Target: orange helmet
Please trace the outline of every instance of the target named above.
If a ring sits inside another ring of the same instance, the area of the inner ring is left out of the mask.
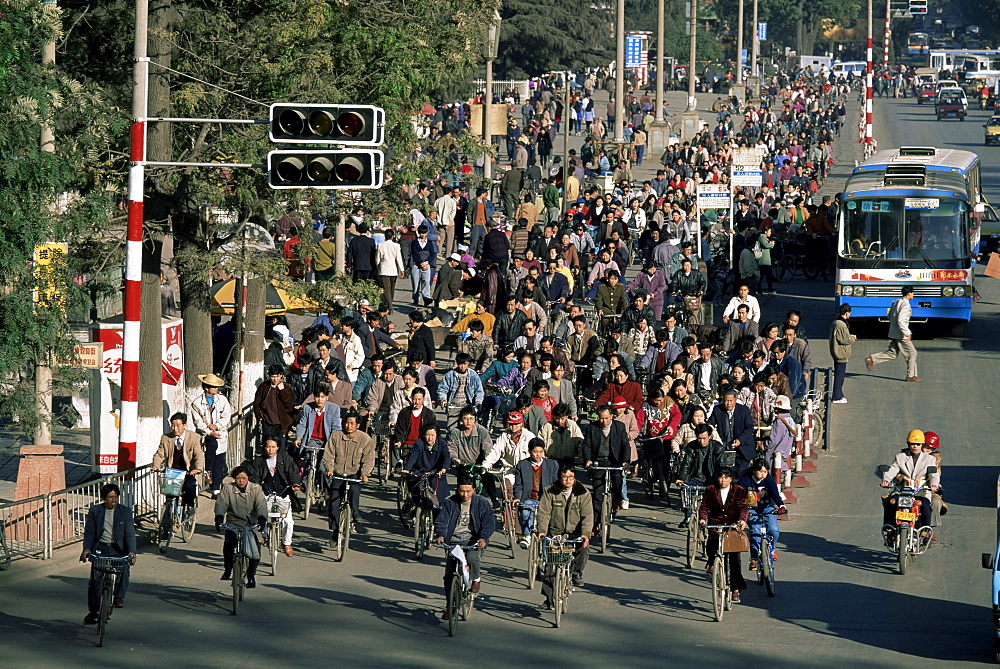
[[[940,440],[938,435],[935,432],[927,431],[924,433],[925,437],[925,445],[933,449],[939,449],[940,444]]]

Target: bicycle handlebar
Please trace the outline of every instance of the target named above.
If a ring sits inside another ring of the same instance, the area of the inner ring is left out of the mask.
[[[363,483],[362,479],[358,478],[344,477],[336,475],[331,475],[329,478],[331,479],[345,481],[349,483],[359,483],[357,484]]]
[[[255,526],[241,526],[229,524],[222,524],[221,526],[223,529],[235,532],[238,534],[242,532],[252,531]]]
[[[464,550],[470,550],[475,549],[479,550],[479,546],[475,544],[471,545],[462,545],[442,543],[437,545],[447,550],[455,548],[460,548]]]
[[[628,465],[623,465],[619,466],[604,467],[600,466],[593,466],[587,467],[588,471],[626,471]]]
[[[738,527],[734,524],[730,524],[728,525],[704,525],[705,529],[726,530],[732,529]]]

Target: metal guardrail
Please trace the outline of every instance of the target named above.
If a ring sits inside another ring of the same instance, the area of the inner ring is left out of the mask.
[[[161,475],[148,465],[95,480],[69,488],[26,499],[0,505],[0,521],[12,557],[37,556],[43,559],[50,559],[55,548],[82,540],[84,534],[87,511],[93,505],[101,502],[100,489],[104,484],[115,483],[121,488],[121,503],[132,508],[137,528],[150,525],[154,526],[162,504],[160,489]]]

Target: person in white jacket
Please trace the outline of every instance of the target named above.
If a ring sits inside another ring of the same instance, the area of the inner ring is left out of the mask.
[[[508,414],[507,421],[508,428],[494,443],[492,448],[483,460],[482,466],[487,469],[502,468],[508,470],[504,477],[510,486],[513,486],[514,477],[513,472],[514,466],[529,455],[528,443],[536,436],[524,427],[524,415],[519,411],[513,411]]]
[[[227,470],[226,463],[226,456],[228,445],[228,432],[232,415],[232,408],[227,398],[220,392],[226,381],[214,374],[207,374],[196,377],[202,382],[202,389],[189,396],[190,415],[196,432],[202,437],[205,450],[205,470],[208,475],[213,497],[214,498],[220,493],[223,479]]]
[[[457,211],[457,205],[461,195],[461,190],[457,187],[435,200],[434,205],[438,213],[438,219],[435,223],[438,229],[439,243],[439,256],[446,259],[453,251],[452,247],[454,243],[455,235],[454,221]]]
[[[384,292],[383,298],[388,307],[391,315],[394,299],[394,295],[396,280],[404,277],[404,267],[400,246],[394,239],[395,234],[392,228],[386,228],[384,232],[385,240],[378,245],[376,252],[376,267],[379,278],[379,282]]]
[[[362,368],[365,360],[365,355],[362,341],[355,331],[357,324],[354,318],[348,317],[341,322],[341,327],[343,331],[343,337],[345,357],[345,366],[350,383],[355,383]]]

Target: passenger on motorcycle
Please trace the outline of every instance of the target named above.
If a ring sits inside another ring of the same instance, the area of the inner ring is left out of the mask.
[[[925,434],[920,430],[915,429],[910,431],[907,437],[907,448],[899,452],[883,476],[882,487],[889,487],[894,483],[915,488],[927,484],[931,491],[937,491],[941,475],[936,472],[928,475],[927,467],[936,467],[936,460],[929,454],[923,453],[922,449],[926,441]],[[883,524],[895,527],[896,495],[895,491],[883,499],[884,513]],[[921,493],[919,508],[920,519],[918,528],[931,526],[931,515],[930,500],[926,493]]]
[[[754,570],[759,557],[762,533],[760,527],[766,524],[770,540],[773,559],[777,559],[776,550],[777,541],[780,533],[778,519],[775,511],[783,513],[787,511],[782,501],[775,479],[770,474],[767,462],[756,458],[737,484],[747,490],[748,520],[750,543],[750,569]]]

